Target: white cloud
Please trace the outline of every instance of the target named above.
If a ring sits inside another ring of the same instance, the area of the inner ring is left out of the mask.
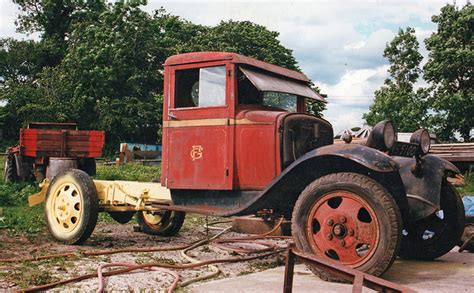
[[[293,50],[294,55],[303,71],[329,95],[329,107],[325,117],[333,123],[336,130],[362,124],[362,113],[367,111],[373,95],[373,91],[381,86],[386,75],[387,61],[382,57],[386,43],[390,41],[400,28],[408,26],[415,27],[422,55],[426,58],[427,52],[422,41],[437,27],[431,23],[431,16],[438,13],[440,8],[452,0],[430,0],[414,1],[410,0],[334,1],[274,1],[270,2],[262,1],[245,2],[241,1],[168,1],[149,0],[145,10],[151,12],[163,6],[168,12],[193,22],[205,25],[214,25],[227,20],[248,20],[265,26],[271,30],[278,31],[283,45]],[[0,36],[18,36],[13,23],[16,18],[17,6],[10,1],[0,0]],[[465,4],[458,2],[458,7]]]

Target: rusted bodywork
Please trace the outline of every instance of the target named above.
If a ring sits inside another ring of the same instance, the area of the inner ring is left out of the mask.
[[[333,144],[332,126],[326,120],[305,114],[305,98],[299,95],[292,112],[276,107],[246,103],[253,92],[242,85],[244,79],[252,80],[246,71],[254,72],[259,77],[267,75],[293,82],[299,86],[308,86],[309,79],[303,74],[233,53],[211,52],[202,52],[178,55],[169,58],[165,64],[165,83],[163,147],[163,166],[161,184],[171,190],[173,204],[164,208],[207,213],[223,216],[251,214],[261,209],[271,209],[275,212],[290,217],[292,207],[302,191],[309,183],[322,176],[337,172],[353,172],[365,175],[381,183],[395,199],[404,218],[418,219],[433,211],[433,207],[439,206],[439,192],[442,180],[448,171],[454,173],[460,172],[451,164],[427,157],[425,161],[425,173],[421,179],[415,176],[410,168],[416,161],[417,145],[398,141],[390,151],[383,152],[361,144]],[[183,86],[179,79],[187,73],[204,68],[214,68],[221,67],[225,86],[225,98],[220,105],[203,107],[191,103],[180,105],[179,100]],[[274,85],[273,80],[269,80],[269,89]],[[416,206],[410,209],[409,201]]]
[[[75,123],[34,122],[29,124],[27,128],[20,129],[20,135],[19,144],[7,150],[8,156],[14,160],[16,167],[17,177],[21,180],[26,180],[34,178],[41,180],[45,177],[50,158],[73,158],[78,161],[75,166],[81,168],[86,162],[102,155],[102,151],[105,141],[105,135],[104,131],[89,130],[78,130]]]

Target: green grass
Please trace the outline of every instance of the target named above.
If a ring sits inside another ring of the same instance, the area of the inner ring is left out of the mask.
[[[94,179],[105,180],[122,180],[135,181],[150,182],[154,180],[159,180],[161,172],[161,166],[146,166],[139,164],[128,163],[130,164],[123,164],[119,166],[112,165],[112,166],[101,165],[97,165],[97,174]]]
[[[469,194],[470,195],[474,195],[474,172],[471,172],[470,176],[466,177],[465,180],[465,184],[463,187],[459,188],[458,189],[458,190],[461,195],[465,195]]]

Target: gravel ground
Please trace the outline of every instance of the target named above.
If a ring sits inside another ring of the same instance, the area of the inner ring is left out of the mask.
[[[153,236],[134,231],[132,224],[99,223],[90,239],[81,246],[61,245],[53,241],[49,235],[42,233],[31,236],[13,234],[0,229],[0,258],[17,258],[58,253],[122,248],[161,247],[179,246],[210,237],[219,232],[214,230],[206,231],[203,225],[206,220],[202,216],[188,216],[182,230],[174,237],[167,237]],[[170,264],[190,263],[179,251],[168,251],[166,252],[127,253],[88,257],[79,256],[71,258],[60,258],[38,261],[30,261],[15,263],[0,263],[0,291],[9,291],[47,283],[97,271],[98,266],[113,262],[141,263],[156,262]],[[173,277],[158,271],[139,271],[119,276],[106,277],[106,291],[163,291],[172,284]],[[214,279],[234,277],[275,267],[284,264],[284,255],[275,255],[263,259],[231,264],[219,264],[218,266],[222,272]],[[204,260],[228,258],[237,258],[243,256],[231,252],[225,251],[211,245],[203,245],[192,250],[187,254],[198,260]],[[98,287],[97,277],[76,283],[54,288],[50,292],[96,291]],[[209,274],[210,270],[206,267],[192,269],[176,270],[180,276],[180,282]],[[242,237],[247,235],[227,231],[221,238]],[[285,246],[285,241],[268,240],[274,245]],[[189,291],[189,287],[180,287],[178,291],[183,292]],[[220,224],[219,227],[226,227],[231,224]]]

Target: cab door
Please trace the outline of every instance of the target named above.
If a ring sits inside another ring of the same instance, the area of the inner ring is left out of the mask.
[[[163,125],[165,130],[166,160],[166,186],[171,189],[232,189],[232,156],[233,126],[230,122],[231,113],[230,90],[231,83],[230,74],[230,63],[225,61],[173,66],[170,71],[169,80],[169,97],[167,113],[163,113],[167,118]]]

